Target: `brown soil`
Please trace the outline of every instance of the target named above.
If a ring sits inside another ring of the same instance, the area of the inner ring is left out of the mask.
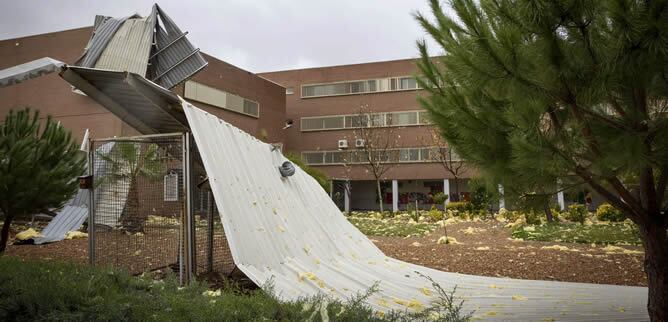
[[[531,241],[510,241],[510,229],[503,228],[503,224],[495,222],[466,222],[448,226],[448,236],[453,237],[462,244],[437,244],[438,237],[443,236],[443,230],[439,229],[429,236],[406,238],[371,236],[372,241],[389,256],[409,262],[445,271],[476,275],[525,279],[550,280],[607,284],[646,286],[647,280],[642,268],[644,254],[608,254],[599,246],[594,247],[584,244],[543,242]],[[461,231],[469,227],[484,228],[485,232],[466,235]],[[568,251],[552,249],[541,249],[542,246],[561,245],[578,251]],[[632,246],[621,246],[628,250],[642,251],[642,247]],[[481,247],[489,247],[489,250],[476,250]],[[414,246],[416,242],[422,245]]]
[[[582,244],[524,241],[510,241],[510,231],[497,222],[466,222],[448,226],[448,236],[454,237],[460,244],[441,245],[436,243],[439,237],[443,235],[442,229],[423,237],[413,237],[409,238],[370,236],[373,242],[389,256],[409,262],[445,271],[477,275],[516,278],[627,285],[647,286],[647,281],[642,268],[643,254],[608,254],[599,247]],[[26,259],[57,260],[69,260],[81,263],[88,263],[88,239],[77,239],[42,245],[9,245],[6,254]],[[214,265],[224,265],[227,272],[231,266],[229,252],[223,254],[215,254],[215,258],[223,258],[224,263]],[[541,248],[542,246],[562,245],[578,251],[569,251]],[[466,234],[461,231],[470,227],[487,229],[486,231],[473,234]],[[215,237],[216,248],[220,248],[225,241]],[[642,247],[622,246],[630,250],[642,250]],[[155,239],[152,247],[165,242]],[[481,247],[489,247],[489,250],[476,250]],[[197,263],[200,267],[205,263]],[[170,250],[169,258],[173,257]]]

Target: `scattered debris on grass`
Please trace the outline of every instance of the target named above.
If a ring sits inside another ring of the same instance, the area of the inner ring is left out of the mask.
[[[461,230],[459,231],[465,234],[470,235],[486,232],[487,230],[487,229],[475,227],[470,227]]]
[[[65,239],[69,240],[74,239],[86,238],[88,237],[88,233],[83,232],[79,231],[70,231],[65,234]]]
[[[21,241],[23,241],[40,237],[42,237],[42,235],[38,232],[32,228],[28,228],[28,229],[18,233],[15,235],[15,239]]]
[[[606,253],[609,254],[643,254],[643,251],[631,250],[616,246],[609,245],[600,249]]]
[[[450,236],[446,237],[447,236],[442,236],[437,240],[437,244],[451,244],[455,245],[460,244],[462,243],[458,242],[456,238]]]

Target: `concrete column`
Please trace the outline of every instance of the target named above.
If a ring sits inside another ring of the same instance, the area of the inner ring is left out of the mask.
[[[449,179],[444,179],[443,182],[443,191],[444,195],[448,198],[445,200],[445,204],[446,206],[449,202],[450,196],[450,186]]]
[[[392,180],[392,206],[393,212],[397,212],[399,211],[398,206],[398,181],[396,180]]]
[[[499,208],[505,208],[504,190],[503,186],[500,184],[498,185],[499,195]]]
[[[334,185],[333,181],[335,180],[330,180],[329,183],[330,189],[329,193],[330,197],[330,199],[333,199]]]
[[[344,210],[346,213],[350,212],[350,204],[351,190],[351,186],[350,181],[345,181],[344,192]]]
[[[560,190],[557,195],[557,199],[559,207],[561,211],[565,210],[565,202],[564,193],[562,189],[561,191],[561,182],[559,179],[557,182],[557,186]]]

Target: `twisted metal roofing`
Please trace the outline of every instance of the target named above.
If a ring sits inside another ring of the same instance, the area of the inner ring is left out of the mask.
[[[177,95],[136,74],[131,73],[87,68],[72,66],[66,66],[60,75],[71,84],[102,105],[119,118],[143,134],[151,134],[181,132],[188,129],[187,122],[181,108],[180,101]]]
[[[187,32],[182,32],[170,17],[156,4],[148,17],[143,18],[138,15],[121,18],[115,18],[100,16],[96,16],[93,34],[82,56],[75,64],[77,66],[137,73],[165,88],[170,89],[189,78],[208,65],[198,49],[186,38]]]

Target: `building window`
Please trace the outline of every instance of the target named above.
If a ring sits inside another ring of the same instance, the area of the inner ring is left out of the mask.
[[[322,164],[324,161],[324,152],[309,152],[303,154],[304,161],[308,164]]]
[[[187,81],[185,85],[184,97],[188,99],[200,102],[232,111],[257,118],[259,117],[259,103],[255,101],[205,85],[192,81]]]
[[[323,118],[323,128],[326,129],[343,129],[344,127],[344,118],[339,116],[335,116],[337,117],[329,117]]]
[[[368,116],[366,115],[351,115],[349,116],[345,116],[345,127],[348,128],[352,128],[367,127],[368,125]]]
[[[292,87],[287,87],[286,90],[286,95],[290,95],[294,94],[294,88]]]
[[[418,120],[420,125],[430,124],[432,123],[430,119],[427,111],[420,111],[418,115]]]
[[[312,84],[302,85],[301,90],[301,98],[332,96],[358,94],[380,92],[404,90],[412,90],[419,89],[416,78],[409,76],[403,77],[395,77],[375,79],[337,82],[321,84]]]
[[[164,183],[163,181],[164,189],[164,201],[178,201],[179,184],[179,179],[178,174],[174,171],[170,171],[170,173],[164,176]]]
[[[394,113],[387,113],[386,117],[387,121],[386,122],[388,126],[399,126],[418,125],[418,113],[414,112],[396,112]]]
[[[433,162],[439,162],[442,158],[438,155],[439,149],[447,151],[447,148],[431,147],[410,147],[406,148],[396,148],[383,151],[365,151],[361,150],[345,151],[311,151],[302,153],[304,159],[307,164],[314,165],[360,164],[368,163],[368,153],[372,153],[375,160],[381,160],[386,163],[410,163]],[[452,161],[462,161],[453,152]]]
[[[244,105],[243,110],[245,114],[254,115],[259,115],[259,105],[257,102],[251,101],[247,99],[244,99]]]
[[[427,118],[421,115],[427,112],[419,111],[408,111],[404,112],[394,112],[374,113],[359,115],[340,115],[312,117],[305,117],[301,118],[301,131],[308,131],[333,130],[346,129],[351,129],[363,127],[407,126],[425,125],[431,123],[423,121]]]
[[[419,149],[402,149],[400,150],[399,151],[399,160],[400,162],[404,162],[419,161]]]

